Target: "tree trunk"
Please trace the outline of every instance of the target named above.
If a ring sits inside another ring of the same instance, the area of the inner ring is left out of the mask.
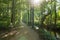
[[[31,7],[30,12],[30,20],[32,28],[34,27],[34,7]]]
[[[12,9],[11,20],[12,25],[14,26],[15,22],[15,0],[12,0]]]

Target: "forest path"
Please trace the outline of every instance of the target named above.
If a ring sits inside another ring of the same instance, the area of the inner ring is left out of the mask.
[[[17,34],[16,32],[17,36],[16,34],[14,38],[13,36],[10,40],[40,40],[38,33],[36,32],[32,29],[23,23],[21,24],[24,24],[19,27],[22,29],[18,30]]]
[[[0,30],[0,40],[57,40],[54,36],[50,34],[50,32],[43,30],[45,29],[40,29],[39,34],[34,30],[30,27],[32,26],[28,26],[24,23],[21,23],[21,26],[16,28],[14,28],[8,32],[6,31],[5,33],[3,30],[2,34]]]

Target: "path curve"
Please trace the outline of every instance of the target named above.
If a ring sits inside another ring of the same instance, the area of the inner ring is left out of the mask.
[[[22,26],[20,26],[20,29],[19,32],[17,33],[18,35],[16,35],[17,36],[9,40],[40,40],[38,33],[36,32],[32,29],[26,25],[24,24],[24,22]],[[19,33],[19,34],[18,33]]]

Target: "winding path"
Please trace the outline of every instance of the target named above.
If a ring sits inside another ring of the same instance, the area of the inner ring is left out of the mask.
[[[29,27],[27,25],[23,24],[22,26],[20,26],[20,30],[19,29],[15,36],[10,39],[10,40],[40,40],[38,33],[34,31],[34,30]],[[24,25],[24,26],[23,26]]]

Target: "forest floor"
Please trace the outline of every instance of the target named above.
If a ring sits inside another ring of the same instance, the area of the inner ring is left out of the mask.
[[[8,32],[6,32],[0,33],[0,39],[3,40],[41,40],[39,37],[38,33],[23,23],[22,24],[19,28],[14,29],[16,30],[12,30]]]

